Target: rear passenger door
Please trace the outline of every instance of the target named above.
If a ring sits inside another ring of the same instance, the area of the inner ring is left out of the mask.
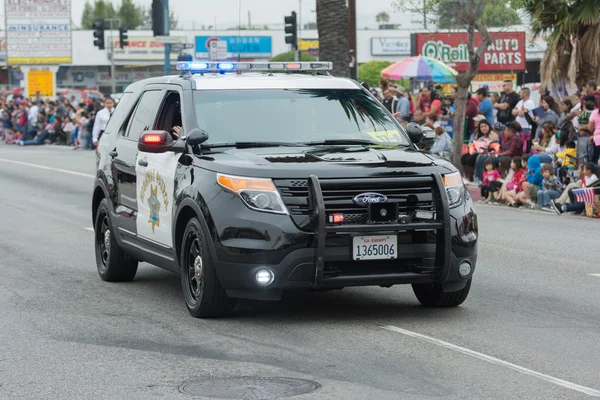
[[[118,174],[117,189],[119,205],[117,213],[125,217],[121,221],[121,227],[126,230],[131,234],[137,234],[136,227],[136,223],[138,208],[138,203],[136,193],[136,166],[138,150],[138,140],[144,130],[148,130],[154,123],[156,117],[157,111],[163,92],[161,87],[147,87],[140,97],[130,117],[127,125],[119,138],[115,151],[115,160],[114,164]]]

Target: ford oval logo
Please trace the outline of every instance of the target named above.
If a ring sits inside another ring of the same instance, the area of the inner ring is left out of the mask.
[[[353,202],[358,205],[363,206],[368,206],[368,204],[374,204],[383,203],[387,202],[388,198],[384,195],[379,193],[363,193],[354,197]]]

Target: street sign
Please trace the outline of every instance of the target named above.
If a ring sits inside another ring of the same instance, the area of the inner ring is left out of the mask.
[[[210,60],[214,61],[221,60],[227,58],[227,42],[222,40],[214,40],[210,42],[209,49],[209,54]]]
[[[186,49],[190,49],[194,47],[194,45],[190,43],[183,43],[179,44],[172,44],[171,48],[171,52],[180,52]]]
[[[39,97],[54,97],[54,72],[47,70],[32,70],[27,73],[27,96],[30,98],[36,98],[39,93]]]
[[[154,36],[154,41],[158,43],[171,44],[177,44],[181,43],[181,37],[177,36]]]

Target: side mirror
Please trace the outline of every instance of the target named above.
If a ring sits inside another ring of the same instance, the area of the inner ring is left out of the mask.
[[[423,130],[421,126],[413,122],[414,123],[409,123],[406,127],[406,131],[411,141],[415,144],[419,144],[423,139],[425,135]]]
[[[138,142],[138,150],[143,152],[154,153],[162,153],[170,151],[177,153],[183,153],[186,147],[179,145],[174,141],[170,133],[166,131],[156,130],[149,130],[147,131],[143,131]]]
[[[204,142],[208,139],[208,135],[203,130],[196,128],[191,130],[187,136],[187,144],[191,146],[198,145],[202,144]]]

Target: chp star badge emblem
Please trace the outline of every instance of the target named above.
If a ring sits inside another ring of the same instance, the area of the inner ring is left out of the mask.
[[[148,222],[152,224],[152,228],[153,234],[156,226],[160,227],[160,219],[159,212],[161,205],[160,201],[158,199],[157,191],[158,187],[150,185],[150,195],[147,200],[150,210],[150,214]]]

